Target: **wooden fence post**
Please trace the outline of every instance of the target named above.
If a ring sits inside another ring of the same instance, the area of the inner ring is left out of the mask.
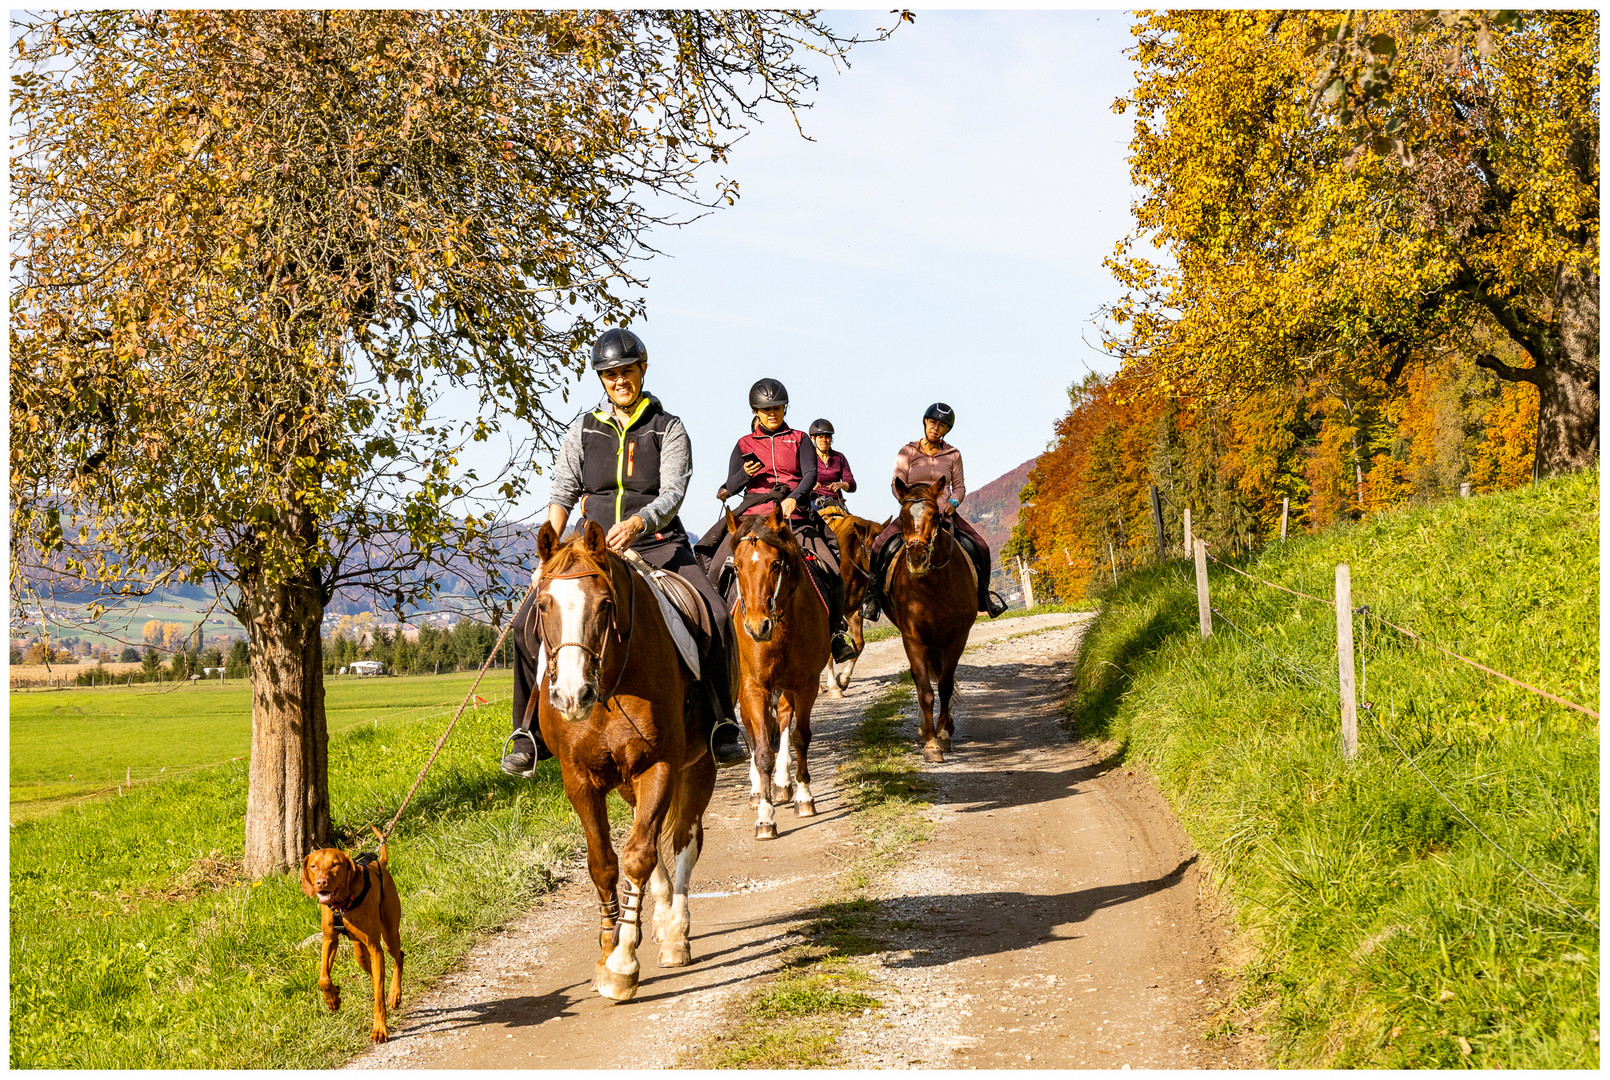
[[[1165,535],[1161,509],[1159,491],[1156,485],[1150,485],[1150,500],[1156,535],[1156,541],[1159,560],[1164,562],[1167,557]]]
[[[1034,595],[1029,570],[1025,565],[1021,556],[1017,556],[1018,567],[1027,608],[1032,609],[1035,605]]]
[[[1351,760],[1357,756],[1357,740],[1356,695],[1350,575],[1349,564],[1336,565],[1335,601],[1338,644],[1342,739],[1344,759]]]
[[[1281,534],[1281,542],[1287,541],[1287,528],[1289,505],[1289,497],[1285,497],[1282,501]]]
[[[1206,560],[1206,544],[1199,539],[1194,542],[1194,554],[1200,627],[1202,639],[1212,636],[1212,626]]]
[[[1194,551],[1191,509],[1187,507],[1183,511],[1184,552],[1189,555]]]

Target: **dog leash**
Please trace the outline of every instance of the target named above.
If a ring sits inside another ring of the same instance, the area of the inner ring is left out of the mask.
[[[393,817],[381,835],[380,844],[384,845],[451,733],[506,639],[515,622],[514,614],[519,610],[520,605],[516,605],[509,622],[502,632],[453,718],[437,742],[430,756]],[[528,599],[538,586],[534,580],[521,604]]]

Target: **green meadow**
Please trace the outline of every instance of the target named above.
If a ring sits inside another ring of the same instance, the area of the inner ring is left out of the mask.
[[[225,682],[201,681],[194,684],[10,692],[11,799],[14,819],[24,804],[43,801],[42,808],[125,781],[160,782],[176,772],[230,761],[249,753],[251,736],[251,692],[249,683],[242,679]],[[331,736],[365,724],[383,729],[390,722],[455,708],[476,678],[472,671],[452,675],[367,678],[340,676],[326,677],[326,715]],[[512,674],[507,668],[489,671],[476,692],[486,700],[508,697],[512,691]]]
[[[316,989],[318,948],[302,943],[319,929],[319,910],[289,873],[250,883],[239,873],[247,782],[245,760],[196,771],[183,766],[245,752],[250,734],[245,688],[188,689],[166,698],[138,691],[25,695],[27,712],[13,715],[14,786],[18,762],[40,774],[93,760],[101,769],[130,760],[177,763],[178,776],[115,795],[79,799],[19,821],[14,803],[10,848],[10,1065],[14,1068],[330,1068],[368,1045],[367,980],[344,949],[335,974],[346,990],[341,1013],[328,1013]],[[490,674],[480,690],[492,703],[466,711],[389,841],[391,867],[404,900],[405,1004],[454,965],[473,941],[550,890],[582,841],[551,758],[532,780],[503,776],[497,764],[509,726],[509,672]],[[373,846],[370,823],[384,827],[405,796],[473,675],[330,682],[329,772],[337,840],[350,851]],[[114,720],[109,726],[85,719],[74,703]],[[612,799],[612,811],[624,819],[625,806]]]
[[[1596,711],[1599,706],[1599,477],[1596,470],[1514,491],[1401,512],[1272,547],[1239,567],[1260,578],[1321,598],[1333,597],[1336,563],[1350,564],[1355,632],[1360,701],[1358,757],[1344,762],[1340,738],[1336,620],[1330,605],[1280,592],[1210,563],[1213,635],[1199,636],[1194,572],[1184,561],[1131,574],[1112,591],[1085,639],[1068,714],[1075,733],[1114,740],[1152,771],[1232,905],[1256,956],[1246,968],[1241,1000],[1215,1018],[1221,1032],[1249,1024],[1270,1037],[1271,1065],[1334,1068],[1596,1068],[1599,1063],[1599,722],[1438,653],[1382,625],[1377,615],[1465,656]]]

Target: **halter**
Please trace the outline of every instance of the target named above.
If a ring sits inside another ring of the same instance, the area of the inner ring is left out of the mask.
[[[777,607],[780,591],[787,568],[784,564],[783,552],[779,549],[779,557],[773,565],[777,572],[776,582],[768,599],[767,606],[762,613],[781,623],[783,614]],[[757,544],[763,543],[761,538],[751,533],[740,538],[737,543],[751,542]],[[739,608],[747,620],[747,610],[744,598],[744,591],[740,585],[739,591]]]
[[[544,674],[549,684],[553,683],[557,651],[566,647],[576,647],[595,660],[595,677],[588,682],[599,702],[607,702],[613,698],[623,679],[628,665],[635,621],[635,583],[629,583],[627,591],[629,603],[627,629],[624,639],[624,650],[616,680],[607,695],[602,693],[599,681],[604,670],[603,643],[596,649],[583,642],[567,641],[552,646],[547,640],[540,610],[533,609],[532,613],[538,628],[537,635],[547,653],[547,668]],[[542,575],[547,580],[566,580],[594,577],[603,578],[612,600],[610,628],[618,640],[620,636],[618,610],[614,603],[615,585],[612,574],[601,569],[583,568],[560,574]]]
[[[914,546],[920,547],[928,552],[930,562],[929,570],[936,570],[945,568],[954,559],[955,549],[960,545],[953,541],[953,546],[944,562],[936,564],[932,562],[933,556],[933,547],[936,540],[920,541],[906,539],[902,533],[909,566],[909,553]],[[903,510],[916,504],[928,502],[930,500],[918,498],[904,501],[901,505]],[[941,522],[935,526],[935,538],[944,533],[944,526]],[[937,502],[934,513],[938,515]]]

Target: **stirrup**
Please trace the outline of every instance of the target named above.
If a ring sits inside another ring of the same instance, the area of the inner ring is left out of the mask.
[[[729,717],[720,717],[711,728],[709,740],[709,744],[712,758],[719,767],[743,763],[750,759],[749,751],[744,747],[742,727]],[[727,757],[723,757],[717,750],[716,734],[725,726],[731,726],[737,735],[736,739],[731,745],[736,748],[736,752],[729,751]]]
[[[856,657],[857,653],[854,641],[846,631],[840,631],[832,635],[831,644],[831,654],[835,663],[845,663]]]
[[[992,590],[986,593],[985,611],[992,620],[1005,612],[1009,609],[1006,601],[997,593]]]
[[[500,760],[500,766],[506,774],[528,778],[534,777],[539,755],[537,742],[530,732],[522,728],[513,730],[504,744]],[[532,745],[532,766],[526,770],[512,770],[502,765],[509,755],[509,748],[515,738],[523,735]]]

